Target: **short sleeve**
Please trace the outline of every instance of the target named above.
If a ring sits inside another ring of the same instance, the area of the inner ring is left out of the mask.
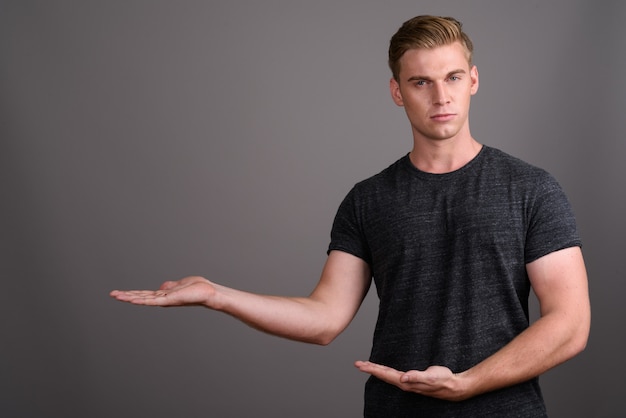
[[[371,265],[371,253],[367,245],[366,238],[363,231],[357,195],[356,187],[349,192],[340,205],[336,214],[331,231],[331,241],[328,249],[328,253],[333,250],[337,250],[349,253],[364,260]]]
[[[546,172],[538,184],[536,195],[530,209],[530,216],[526,239],[525,254],[525,263],[529,263],[552,252],[575,246],[582,246],[577,228],[574,214],[571,205],[561,187],[552,176]]]

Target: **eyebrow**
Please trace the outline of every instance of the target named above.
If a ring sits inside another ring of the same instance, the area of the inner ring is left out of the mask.
[[[431,77],[418,75],[416,76],[412,76],[406,80],[408,81],[408,82],[421,80],[432,81]],[[448,78],[453,75],[458,74],[464,74],[467,72],[463,69],[456,69],[447,73],[445,78]]]

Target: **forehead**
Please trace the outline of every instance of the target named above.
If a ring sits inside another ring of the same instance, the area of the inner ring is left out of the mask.
[[[422,48],[409,50],[404,53],[400,60],[400,78],[410,77],[418,75],[425,76],[444,76],[450,72],[459,69],[469,72],[470,66],[468,59],[467,52],[461,43],[456,42],[451,44],[433,48],[426,49]]]

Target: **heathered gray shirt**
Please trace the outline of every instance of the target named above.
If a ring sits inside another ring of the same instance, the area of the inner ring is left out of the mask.
[[[341,204],[334,222],[329,249],[347,252],[364,259],[370,266],[381,303],[370,360],[401,370],[422,370],[431,365],[445,365],[455,372],[464,371],[495,352],[528,327],[528,298],[530,287],[525,265],[554,251],[581,245],[570,206],[558,183],[547,172],[485,145],[480,153],[461,169],[445,174],[425,173],[414,167],[407,155],[380,173],[356,185]],[[375,417],[471,417],[475,416],[538,417],[546,415],[537,380],[487,394],[459,403],[446,402],[404,392],[373,377],[366,384],[365,415]]]

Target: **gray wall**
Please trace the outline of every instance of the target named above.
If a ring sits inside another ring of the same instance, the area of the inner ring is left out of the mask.
[[[353,183],[381,170],[411,148],[410,130],[404,115],[388,98],[387,39],[403,21],[417,14],[429,13],[458,16],[475,42],[481,85],[472,107],[472,132],[479,141],[502,149],[549,170],[560,180],[574,205],[585,244],[593,307],[592,335],[586,352],[541,378],[551,417],[626,417],[623,397],[626,389],[624,276],[625,151],[624,130],[626,51],[626,3],[587,1],[339,1],[247,1],[0,1],[0,272],[1,276],[0,415],[10,417],[125,417],[360,416],[365,377],[352,368],[352,361],[367,358],[377,305],[372,291],[352,326],[329,347],[309,346],[258,333],[226,316],[196,308],[156,309],[123,305],[107,297],[112,288],[153,288],[165,280],[197,273],[228,285],[253,291],[291,295],[307,294],[318,280],[336,207]]]

